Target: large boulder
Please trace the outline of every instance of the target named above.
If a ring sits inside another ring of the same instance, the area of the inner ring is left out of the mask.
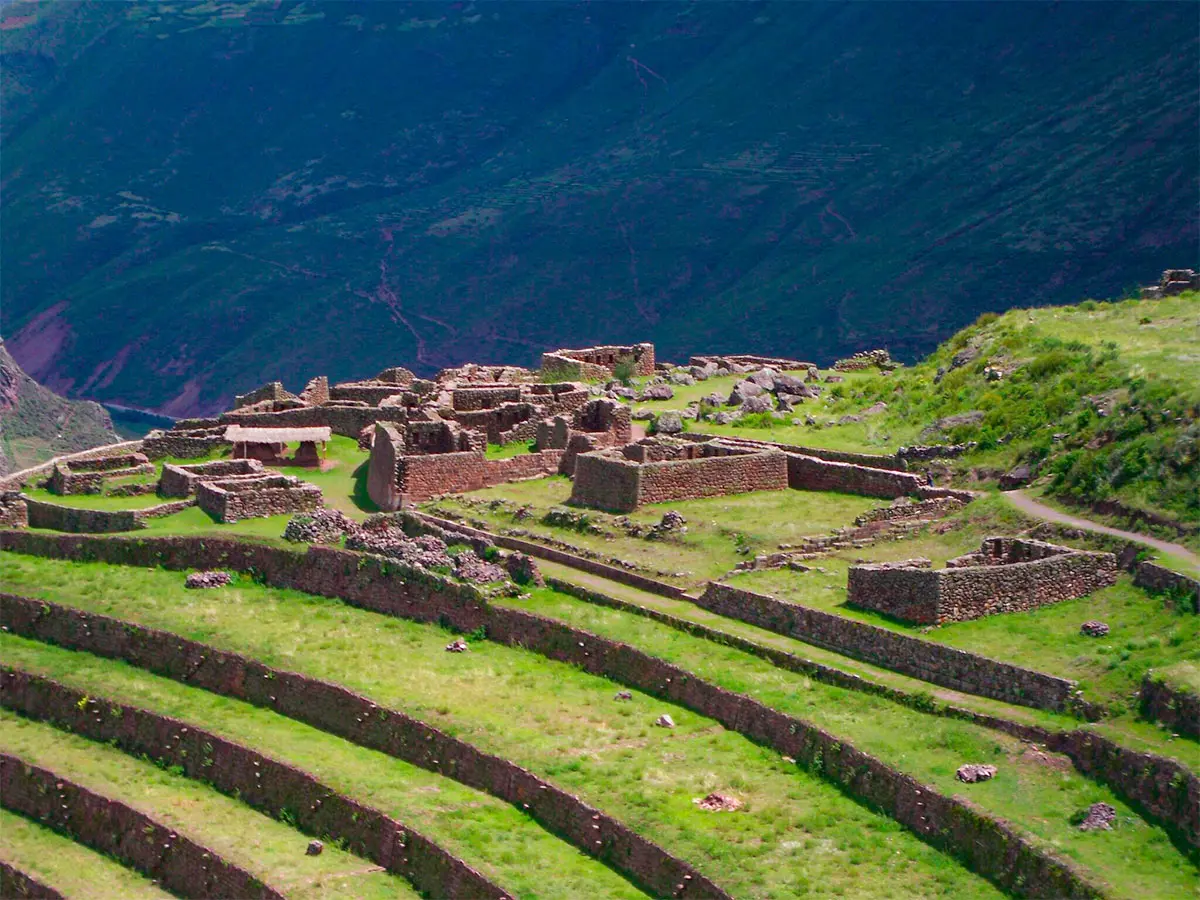
[[[683,423],[679,412],[668,410],[660,414],[655,421],[655,432],[659,434],[676,434],[683,432]]]
[[[1021,463],[1007,471],[999,480],[999,488],[1004,491],[1014,490],[1029,484],[1033,477],[1032,467],[1027,463]]]
[[[686,372],[679,371],[670,373],[668,377],[671,383],[682,386],[692,386],[695,382],[695,378]]]
[[[748,380],[764,389],[766,391],[774,391],[778,373],[769,368],[764,368],[749,376]]]
[[[764,394],[764,389],[759,385],[751,381],[745,380],[736,384],[730,394],[728,401],[729,405],[740,406],[746,399]]]
[[[773,410],[774,405],[770,397],[764,394],[747,398],[740,406],[740,410],[744,413],[754,413],[769,412]]]
[[[668,400],[674,398],[674,391],[668,384],[655,384],[646,388],[639,399],[644,400]]]

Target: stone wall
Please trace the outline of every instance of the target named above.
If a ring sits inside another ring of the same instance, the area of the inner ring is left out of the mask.
[[[360,401],[365,403],[370,407],[379,407],[382,401],[405,392],[403,386],[393,383],[363,382],[349,382],[335,385],[329,389],[329,401]]]
[[[158,486],[158,493],[165,497],[187,497],[193,495],[197,481],[240,476],[257,476],[264,473],[264,467],[260,461],[251,459],[236,459],[186,465],[177,465],[167,464],[163,466]]]
[[[9,528],[24,527],[28,525],[28,510],[26,500],[19,491],[12,490],[0,491],[0,528]]]
[[[788,486],[794,489],[821,491],[832,491],[891,499],[916,493],[923,484],[921,476],[906,472],[833,461],[788,452],[787,457]]]
[[[0,704],[8,709],[153,761],[164,767],[179,766],[187,776],[201,781],[276,819],[285,818],[302,832],[344,844],[346,849],[408,880],[417,890],[434,897],[507,897],[501,888],[422,834],[374,809],[345,796],[306,772],[200,728],[150,711],[97,698],[44,677],[5,667],[0,669]]]
[[[126,662],[195,687],[248,702],[487,792],[510,803],[590,856],[595,856],[654,896],[729,898],[714,882],[613,818],[507,760],[483,752],[396,709],[381,709],[377,704],[338,685],[270,667],[234,653],[113,618],[75,611],[57,605],[0,594],[0,609],[14,633]],[[421,611],[420,621],[437,620],[438,608],[471,610],[430,592],[427,603],[413,602],[412,589],[427,587],[431,583],[384,576],[392,590],[390,601],[376,586],[370,589],[384,612],[401,616],[400,608]],[[361,573],[369,569],[377,579],[382,573],[377,561],[371,558],[361,572],[329,569],[317,578],[321,587],[334,584],[369,586]],[[355,561],[357,555],[334,551]],[[186,552],[177,542],[174,553]]]
[[[484,486],[489,486],[557,474],[564,451],[549,449],[522,454],[504,459],[484,460],[483,474]]]
[[[611,377],[615,365],[623,359],[631,359],[634,365],[634,376],[652,376],[655,372],[655,353],[653,343],[641,343],[630,346],[600,346],[574,350],[562,349],[542,354],[541,369],[543,375],[580,380],[595,380]]]
[[[1139,691],[1140,710],[1144,718],[1162,723],[1172,732],[1200,740],[1200,694],[1173,685],[1151,672],[1144,678]]]
[[[235,396],[233,408],[240,408],[266,401],[277,401],[297,399],[295,395],[287,391],[279,381],[273,381],[245,394]]]
[[[787,444],[738,436],[734,437],[722,436],[718,440],[750,446],[771,447],[787,452],[829,461],[846,463],[873,468],[908,471],[909,465],[908,460],[898,454],[892,455],[871,454]],[[675,437],[701,442],[715,439],[710,435],[700,432],[682,434]]]
[[[905,499],[899,499],[892,504],[870,510],[855,519],[855,524],[861,526],[879,522],[891,522],[932,519],[944,517],[963,508],[965,501],[954,497],[939,497],[912,502]]]
[[[306,407],[273,412],[235,413],[223,413],[220,418],[221,424],[238,424],[246,426],[291,427],[325,426],[331,428],[333,433],[356,439],[365,427],[382,421],[398,423],[407,422],[408,410],[402,406],[340,406],[327,404],[322,406]]]
[[[136,530],[145,527],[145,520],[174,514],[193,505],[194,500],[187,500],[165,503],[139,509],[108,510],[83,508],[61,505],[25,497],[28,526],[72,533],[110,533]]]
[[[782,490],[788,485],[787,460],[784,454],[774,450],[746,452],[714,443],[682,448],[683,459],[658,459],[676,454],[673,447],[662,448],[659,441],[626,446],[622,451],[603,451],[581,454],[576,457],[571,503],[619,512],[631,512],[640,505],[766,490]],[[629,456],[658,461],[639,462]]]
[[[323,496],[319,487],[296,477],[280,475],[265,475],[256,477],[234,478],[198,482],[195,487],[197,504],[205,511],[222,523],[232,523],[243,519],[312,511],[323,505]]]
[[[59,462],[54,464],[47,486],[52,493],[63,495],[100,493],[106,479],[155,473],[155,467],[143,453],[128,453],[112,456]]]
[[[203,457],[215,451],[232,446],[224,437],[225,425],[215,427],[187,428],[176,427],[166,431],[158,430],[149,433],[143,443],[145,453],[149,459],[160,459],[166,457],[189,459]]]
[[[1077,698],[1075,682],[956,649],[829,613],[711,581],[696,604],[720,615],[732,618],[938,685],[1006,702],[1061,712],[1077,712],[1094,719],[1101,711]]]
[[[399,499],[399,506],[426,500],[444,493],[459,493],[482,488],[485,484],[486,461],[484,451],[479,450],[420,455],[406,455],[399,457],[396,467],[396,489]]]
[[[494,408],[505,402],[519,402],[522,398],[522,385],[486,385],[452,389],[452,406],[455,411],[474,411]]]
[[[790,758],[862,802],[889,815],[934,846],[958,857],[966,866],[1019,896],[1098,897],[1104,896],[1069,865],[1027,841],[1005,823],[922,784],[815,726],[713,685],[680,668],[619,643],[523,611],[475,605],[460,607],[435,596],[433,604],[412,610],[419,621],[446,621],[458,628],[484,627],[490,640],[524,648],[684,706]],[[339,687],[267,667],[208,646],[104,616],[74,611],[43,601],[0,595],[0,607],[15,633],[130,661],[196,686],[227,693],[313,724],[315,716],[327,724],[316,725],[369,746],[439,753],[411,760],[470,784],[481,753],[393,710],[381,718],[375,705]],[[636,880],[657,895],[679,895],[678,887],[725,897],[717,886],[663,870],[675,860],[615,822],[627,840],[636,840],[658,852],[655,859],[624,857],[654,865],[638,867]],[[606,831],[603,814],[596,812],[582,821],[562,815],[564,807],[578,800],[530,776],[528,796],[554,802],[545,814],[557,814],[556,829],[570,837],[582,825],[584,840],[615,841]],[[414,740],[413,728],[427,731],[426,741]]]
[[[178,896],[256,898],[283,900],[283,895],[241,868],[225,860],[219,853],[165,826],[120,801],[99,795],[52,771],[26,763],[18,757],[4,752],[0,757],[0,802],[5,808],[25,816],[142,873]]]
[[[1137,565],[1134,574],[1134,584],[1147,590],[1155,592],[1176,592],[1192,598],[1193,611],[1200,614],[1200,580],[1179,573],[1150,561],[1143,561]]]
[[[135,440],[93,448],[75,453],[55,457],[45,462],[0,477],[0,490],[19,490],[27,483],[48,475],[57,463],[112,456],[122,453],[142,451],[143,447],[143,440]]]
[[[8,863],[0,858],[0,897],[24,900],[66,900],[61,893]]]
[[[309,381],[299,395],[299,399],[312,406],[319,406],[328,402],[330,398],[328,378],[322,375],[314,378]]]
[[[847,603],[854,606],[876,611],[906,622],[926,625],[969,620],[995,614],[1024,611],[1080,597],[1115,583],[1118,567],[1115,554],[1086,551],[1021,539],[986,538],[979,554],[972,554],[957,565],[952,559],[943,570],[934,570],[927,566],[891,563],[852,565],[849,571]]]

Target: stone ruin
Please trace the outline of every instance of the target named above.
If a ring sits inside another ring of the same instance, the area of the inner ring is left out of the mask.
[[[575,350],[563,349],[543,353],[541,360],[541,371],[545,377],[567,380],[606,380],[614,376],[616,365],[627,359],[632,364],[634,376],[652,376],[655,371],[655,356],[654,345],[650,343],[640,343],[630,346],[599,346]]]
[[[631,413],[628,407],[615,401],[603,398],[590,400],[567,415],[556,415],[538,423],[535,441],[535,450],[563,450],[558,472],[569,476],[574,474],[575,460],[579,454],[621,446],[630,442],[632,435]]]
[[[46,487],[52,493],[60,495],[83,494],[97,494],[102,491],[105,481],[109,479],[136,475],[155,474],[155,467],[143,453],[135,452],[88,459],[77,459],[55,463]]]
[[[889,371],[899,367],[899,363],[893,362],[887,349],[873,349],[875,350],[860,351],[847,358],[838,360],[834,363],[833,368],[839,371],[856,371],[874,367],[884,371]]]
[[[568,414],[586,404],[590,395],[586,385],[574,382],[532,383],[474,385],[450,389],[450,410],[439,409],[439,417],[452,419],[465,428],[485,434],[488,442],[501,445],[519,441],[532,441],[536,436],[539,422],[550,416]]]
[[[197,484],[203,481],[242,479],[254,478],[266,474],[262,462],[254,459],[236,459],[184,465],[164,464],[159,481],[158,492],[162,497],[188,497],[195,494]]]
[[[571,503],[617,512],[631,512],[645,504],[787,488],[787,456],[776,449],[751,449],[717,439],[706,442],[693,442],[654,436],[620,448],[583,453],[576,458]]]
[[[389,511],[443,494],[476,490],[490,485],[556,473],[563,452],[558,450],[546,450],[498,460],[486,459],[486,436],[466,429],[457,422],[411,422],[406,425],[378,422],[372,443],[367,485],[369,497],[382,509]]]
[[[183,419],[178,421],[168,430],[157,429],[150,432],[143,441],[142,451],[150,459],[169,457],[186,459],[204,457],[215,451],[231,446],[225,437],[226,427],[216,418],[204,419]]]
[[[231,523],[248,518],[257,518],[301,512],[311,512],[322,506],[323,498],[321,490],[316,485],[295,477],[275,474],[198,481],[195,486],[197,505],[219,522]]]
[[[926,625],[968,620],[996,614],[1023,611],[1083,596],[1115,583],[1119,562],[1114,554],[1079,550],[1038,541],[1006,537],[989,537],[982,542],[980,551],[947,561],[946,569],[934,570],[927,559],[855,565],[849,570],[847,603],[858,608],[873,610],[905,622]]]
[[[1164,271],[1158,284],[1141,288],[1140,295],[1143,299],[1158,299],[1179,294],[1188,291],[1200,290],[1200,274],[1191,269],[1169,269]]]

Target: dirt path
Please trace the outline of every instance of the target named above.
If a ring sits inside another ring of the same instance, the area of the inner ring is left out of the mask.
[[[1023,512],[1037,518],[1081,529],[1109,535],[1145,545],[1169,554],[1185,561],[1197,571],[1200,571],[1200,556],[1180,544],[1169,542],[1149,536],[1104,525],[1054,509],[1030,497],[1019,489],[1002,494],[1010,503]]]

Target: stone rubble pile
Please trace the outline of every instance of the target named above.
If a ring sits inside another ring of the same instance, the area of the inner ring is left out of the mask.
[[[1096,802],[1089,807],[1079,827],[1081,831],[1111,830],[1116,817],[1116,809],[1108,803]]]
[[[329,544],[337,542],[341,537],[356,530],[358,525],[341,511],[327,508],[322,508],[310,513],[297,514],[290,519],[283,534],[283,539],[294,542]]]
[[[221,571],[203,571],[189,574],[185,580],[185,587],[191,589],[205,589],[222,587],[231,584],[233,580],[232,576],[229,572]]]
[[[992,765],[980,764],[965,764],[956,771],[956,778],[960,781],[966,783],[976,783],[989,780],[997,774],[997,767]]]
[[[694,798],[693,801],[701,810],[718,812],[735,811],[742,807],[742,802],[736,798],[716,792],[712,792],[703,798]]]

